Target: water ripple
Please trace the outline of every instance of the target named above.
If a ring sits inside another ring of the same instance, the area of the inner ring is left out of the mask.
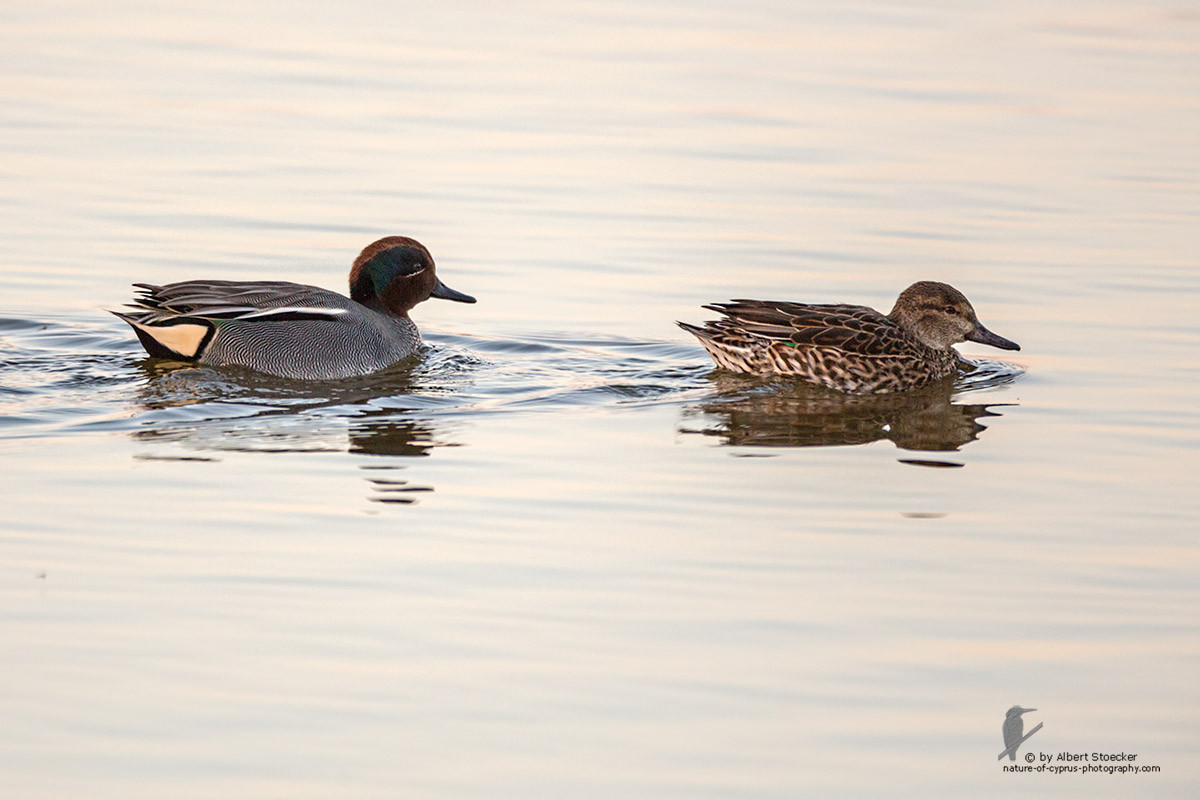
[[[733,444],[801,445],[862,443],[885,437],[912,449],[956,449],[976,437],[979,417],[994,415],[983,406],[953,404],[952,397],[1014,381],[1020,371],[1002,362],[980,361],[958,380],[897,398],[851,398],[786,381],[769,381],[715,371],[701,349],[690,343],[544,333],[494,337],[430,333],[425,355],[375,374],[338,382],[298,382],[238,369],[219,369],[145,358],[119,327],[102,319],[60,316],[41,321],[14,317],[0,320],[5,345],[0,365],[0,396],[5,402],[0,431],[4,438],[49,436],[90,431],[129,433],[141,441],[182,443],[199,450],[267,452],[356,452],[421,456],[436,447],[457,444],[451,431],[456,418],[579,407],[605,409],[674,403],[682,405],[684,418],[717,416],[719,422],[697,429]]]

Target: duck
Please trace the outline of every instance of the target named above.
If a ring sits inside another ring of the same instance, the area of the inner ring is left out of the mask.
[[[1019,344],[989,331],[979,320],[972,305],[961,292],[944,282],[918,281],[904,290],[887,316],[867,306],[739,299],[702,306],[724,317],[699,326],[677,321],[679,326],[695,336],[721,369],[767,377],[790,377],[849,394],[882,394],[912,390],[949,376],[970,365],[952,346],[967,340],[1010,351],[1020,351]]]
[[[278,377],[300,380],[336,380],[370,374],[390,366],[418,352],[422,336],[409,314],[412,308],[430,297],[471,304],[477,299],[449,288],[437,276],[434,261],[428,249],[411,237],[389,235],[367,245],[353,262],[349,276],[349,296],[319,287],[281,281],[192,280],[161,285],[138,283],[131,311],[111,311],[131,326],[149,356],[205,365],[242,367]]]

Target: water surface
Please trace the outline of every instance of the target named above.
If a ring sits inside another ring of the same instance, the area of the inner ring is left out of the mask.
[[[1200,388],[1200,203],[1200,15],[1165,4],[610,4],[300,5],[216,9],[202,3],[88,5],[69,1],[0,11],[0,298],[0,639],[8,676],[1,691],[0,777],[20,797],[871,797],[900,791],[941,797],[1182,795],[1200,783],[1198,464]],[[127,301],[130,282],[207,278],[295,280],[340,289],[357,250],[382,234],[409,234],[429,246],[447,283],[480,298],[475,307],[429,301],[413,314],[428,336],[425,357],[355,381],[309,385],[146,359],[124,324],[103,312]],[[917,279],[945,280],[965,292],[989,328],[1022,344],[1020,354],[963,345],[977,371],[907,396],[860,399],[719,372],[673,320],[704,320],[703,303],[747,296],[890,306],[898,291]],[[1034,751],[1134,751],[1159,774],[1037,776],[1002,773],[1000,725],[1010,705],[1037,706]]]

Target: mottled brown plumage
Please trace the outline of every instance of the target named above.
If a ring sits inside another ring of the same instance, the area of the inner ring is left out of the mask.
[[[889,316],[864,306],[747,300],[740,300],[704,306],[725,316],[721,319],[708,322],[702,327],[679,322],[680,326],[696,336],[719,366],[738,372],[791,376],[834,389],[857,394],[896,392],[915,388],[955,373],[961,358],[951,346],[966,339],[1017,351],[1019,346],[988,331],[978,320],[969,301],[958,291],[944,283],[921,281],[904,290]]]

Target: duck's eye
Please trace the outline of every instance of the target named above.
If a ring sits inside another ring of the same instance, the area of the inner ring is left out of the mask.
[[[949,305],[944,308],[945,312],[949,314],[957,314],[957,310],[955,306]]]

